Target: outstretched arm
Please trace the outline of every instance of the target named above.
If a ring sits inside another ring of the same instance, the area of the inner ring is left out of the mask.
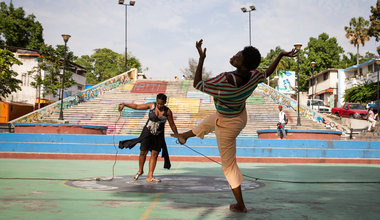
[[[119,107],[118,110],[121,111],[125,107],[131,108],[137,110],[143,110],[150,109],[152,107],[153,103],[139,104],[135,104],[122,103],[118,105],[120,106]]]
[[[288,52],[284,51],[283,51],[277,56],[275,60],[274,60],[266,71],[266,76],[268,77],[273,73],[280,61],[282,57],[286,56],[287,57],[295,57],[296,55],[299,51],[295,49],[292,50]]]
[[[198,66],[197,67],[194,78],[193,87],[197,87],[196,86],[200,81],[202,81],[202,73],[204,61],[206,57],[206,49],[205,47],[203,51],[202,49],[202,45],[203,41],[201,38],[201,40],[196,42],[196,47],[198,51],[200,57],[199,58]]]

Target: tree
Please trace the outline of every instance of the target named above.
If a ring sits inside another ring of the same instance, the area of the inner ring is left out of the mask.
[[[188,65],[190,65],[186,68],[181,70],[186,79],[194,79],[195,74],[198,64],[198,63],[195,58],[190,58],[188,61]],[[202,79],[204,80],[210,78],[210,77],[212,74],[211,72],[207,71],[206,71],[205,67],[203,67],[202,72]]]
[[[276,72],[276,74],[272,74],[270,77],[270,79],[272,79],[277,75],[278,71],[294,70],[296,69],[296,61],[294,61],[294,59],[287,57],[283,57],[280,61],[275,70]],[[276,48],[275,49],[271,49],[269,53],[268,52],[265,58],[262,58],[259,68],[264,69],[268,68],[270,65],[274,60],[283,50],[280,46],[276,46]],[[275,86],[274,84],[272,85],[271,83],[271,86]]]
[[[44,89],[43,96],[50,95],[57,96],[59,91],[62,87],[62,69],[65,68],[65,73],[64,88],[68,88],[75,84],[75,82],[72,78],[73,72],[70,71],[71,64],[75,58],[72,51],[66,52],[66,65],[67,66],[63,67],[64,59],[64,55],[65,45],[58,45],[55,49],[50,45],[46,45],[41,47],[40,52],[40,56],[38,59],[38,66],[32,71],[29,73],[38,73],[45,72],[44,77],[40,74],[35,74],[33,77],[35,81],[30,84],[35,88],[40,88],[42,85]]]
[[[368,30],[368,35],[375,38],[378,43],[380,40],[380,0],[377,0],[377,2],[376,7],[371,6],[371,11],[372,15],[370,15],[370,26]],[[380,55],[380,46],[378,46],[377,49],[378,54]]]
[[[341,65],[339,65],[339,68],[341,68],[345,69],[356,64],[356,58],[355,54],[351,53],[353,52],[348,52],[348,54],[347,55],[343,54],[341,62]]]
[[[377,2],[376,7],[371,6],[371,11],[372,15],[370,15],[370,25],[368,31],[368,35],[372,37],[375,37],[376,41],[380,41],[380,0],[377,0]]]
[[[44,44],[43,33],[43,27],[39,22],[35,20],[37,18],[32,14],[26,16],[22,7],[15,9],[12,2],[7,6],[5,2],[0,2],[0,45],[5,45],[9,46],[25,48],[30,49],[38,49]]]
[[[76,60],[76,63],[82,66],[87,69],[86,78],[86,84],[96,84],[118,75],[125,72],[125,59],[124,55],[116,53],[110,49],[106,48],[101,49],[95,49],[95,51],[91,56],[85,55],[80,58]],[[137,58],[133,56],[128,56],[128,68],[136,68],[141,72],[141,63]]]
[[[10,51],[2,49],[0,49],[0,72],[1,70],[0,77],[0,100],[2,96],[3,97],[6,98],[7,96],[13,92],[16,92],[17,90],[21,90],[21,87],[18,85],[23,82],[15,77],[18,75],[15,71],[11,70],[11,68],[14,64],[18,65],[22,65],[22,62],[15,58],[13,53]]]
[[[337,68],[341,65],[340,60],[341,56],[344,52],[343,48],[339,45],[335,37],[331,37],[331,39],[327,33],[323,33],[318,36],[318,38],[310,37],[309,41],[305,49],[299,52],[300,62],[300,91],[306,91],[308,87],[306,79],[312,75],[312,69],[311,62],[315,61],[314,73],[317,73],[329,68]]]
[[[364,48],[365,42],[370,40],[370,36],[368,35],[368,31],[369,21],[365,20],[362,16],[358,18],[351,18],[350,22],[350,26],[345,26],[344,28],[346,32],[346,38],[350,39],[350,43],[357,47],[357,65],[359,65],[359,46],[361,43]]]
[[[366,84],[356,86],[349,89],[345,90],[344,98],[345,102],[353,102],[365,104],[371,102],[369,101],[375,100],[377,88],[377,84],[375,83],[364,83]]]

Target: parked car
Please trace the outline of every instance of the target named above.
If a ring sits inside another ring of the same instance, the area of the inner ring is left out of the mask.
[[[330,113],[331,111],[329,107],[326,107],[326,106],[322,100],[318,99],[307,99],[307,103],[306,103],[308,107],[312,109],[321,113]]]
[[[367,112],[368,112],[365,106],[359,103],[346,103],[340,108],[332,108],[331,113],[339,117],[348,117],[362,119],[367,119]]]

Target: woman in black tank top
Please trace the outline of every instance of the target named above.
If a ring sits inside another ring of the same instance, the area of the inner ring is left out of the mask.
[[[125,104],[123,103],[119,105],[119,111],[121,111],[125,106],[134,109],[139,110],[143,110],[150,109],[149,112],[148,119],[139,137],[134,139],[126,140],[119,142],[119,149],[128,148],[132,148],[138,143],[140,143],[139,170],[133,179],[136,180],[144,173],[143,169],[148,151],[151,151],[151,157],[149,161],[149,170],[148,175],[146,179],[147,182],[160,182],[161,180],[155,178],[153,174],[157,161],[158,155],[162,148],[162,157],[164,157],[164,168],[169,169],[171,165],[167,148],[164,135],[164,130],[166,121],[168,121],[171,128],[174,133],[178,134],[177,128],[174,122],[173,117],[172,111],[166,106],[165,106],[167,98],[165,94],[158,94],[155,103],[137,104]]]

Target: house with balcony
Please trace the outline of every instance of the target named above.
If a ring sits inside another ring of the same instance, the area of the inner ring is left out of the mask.
[[[59,96],[55,96],[49,95],[45,97],[42,97],[43,92],[44,88],[42,87],[37,89],[31,86],[31,84],[34,80],[34,74],[40,74],[44,78],[45,72],[29,74],[31,73],[28,73],[38,66],[38,59],[37,59],[40,55],[37,50],[33,50],[20,48],[10,47],[5,47],[1,47],[10,51],[14,53],[15,57],[22,62],[22,65],[13,65],[11,69],[18,73],[17,79],[21,80],[22,82],[20,86],[22,90],[9,94],[7,98],[3,99],[7,102],[15,102],[29,104],[34,106],[39,104],[41,108],[45,104],[49,104],[55,101],[59,101]],[[64,98],[75,94],[85,89],[86,79],[85,75],[87,70],[79,65],[71,62],[71,69],[69,70],[73,72],[72,79],[77,83],[69,88],[65,88],[64,94]]]
[[[343,70],[339,70],[339,75],[338,73],[339,81],[338,88],[339,86],[338,95],[338,108],[344,103],[344,98],[345,90],[349,89],[353,87],[367,83],[375,82],[379,82],[380,68],[380,56],[365,62],[358,65],[354,65]]]
[[[309,88],[307,92],[308,99],[319,99],[323,101],[325,105],[329,106],[330,108],[335,107],[337,103],[338,93],[338,69],[332,68],[330,68],[309,77],[306,80],[309,86]]]

